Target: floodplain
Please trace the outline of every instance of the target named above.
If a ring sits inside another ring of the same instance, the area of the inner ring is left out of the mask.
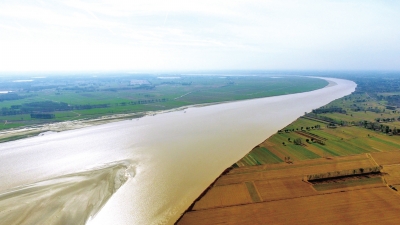
[[[242,100],[282,95],[311,91],[328,85],[327,80],[295,76],[281,76],[286,78],[280,80],[278,75],[251,73],[224,73],[213,75],[167,74],[163,75],[145,74],[133,74],[120,73],[116,74],[79,74],[72,76],[65,76],[58,74],[38,77],[36,76],[22,75],[18,79],[14,76],[0,76],[0,142],[10,141],[37,135],[47,131],[61,131],[75,128],[66,128],[65,125],[55,128],[48,124],[76,121],[91,125],[142,117],[149,114],[197,105],[203,105]],[[21,132],[15,130],[23,128],[29,128]],[[78,128],[87,126],[82,124]],[[32,128],[40,127],[40,130]],[[21,80],[26,82],[15,82]]]
[[[95,118],[106,115],[111,115],[125,113],[141,113],[151,111],[165,110],[184,106],[241,100],[305,92],[321,88],[329,84],[324,80],[294,76],[281,79],[263,74],[240,74],[223,74],[219,76],[203,75],[165,75],[161,76],[146,74],[141,75],[117,74],[106,74],[95,76],[85,74],[72,76],[50,75],[46,77],[34,78],[22,76],[21,79],[32,79],[27,82],[15,82],[15,76],[7,77],[0,77],[0,91],[4,89],[9,91],[0,94],[0,103],[2,110],[0,116],[0,130],[30,125],[73,120]]]

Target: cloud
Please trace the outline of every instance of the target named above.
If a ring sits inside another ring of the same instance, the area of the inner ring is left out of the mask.
[[[290,0],[274,1],[213,1],[209,0],[197,1],[117,1],[113,0],[91,1],[65,0],[56,2],[43,0],[34,2],[0,1],[0,61],[0,71],[19,70],[90,70],[153,69],[157,70],[188,69],[325,69],[363,69],[367,68],[400,69],[400,63],[394,63],[400,54],[400,26],[399,3],[392,1],[363,1],[359,0],[341,1],[337,0],[301,1]]]

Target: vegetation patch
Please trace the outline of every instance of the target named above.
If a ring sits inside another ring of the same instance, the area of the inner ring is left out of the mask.
[[[207,103],[214,103],[249,99],[296,93],[309,91],[324,87],[328,84],[325,80],[291,76],[286,79],[271,79],[269,75],[261,74],[257,76],[242,76],[246,74],[239,74],[222,79],[217,76],[201,76],[183,75],[175,79],[164,79],[167,75],[161,77],[157,75],[139,74],[132,75],[128,74],[99,74],[97,78],[87,74],[77,76],[50,76],[27,83],[12,82],[16,77],[0,77],[0,90],[8,90],[13,92],[5,93],[0,93],[0,122],[6,125],[0,126],[0,130],[5,129],[39,124],[82,119],[91,119],[113,114],[140,113],[152,111],[166,110],[186,106]]]
[[[339,178],[344,177],[348,177],[362,175],[367,174],[380,173],[380,167],[376,166],[377,167],[363,167],[356,169],[343,170],[339,171],[335,171],[323,173],[309,175],[305,175],[303,179],[303,180],[311,182],[312,181],[319,181],[323,180]]]
[[[318,191],[326,191],[336,189],[337,189],[360,186],[364,185],[379,184],[383,184],[382,177],[381,179],[382,175],[381,173],[369,173],[371,174],[356,175],[337,178],[334,178],[315,180],[309,182],[313,184],[313,188]]]

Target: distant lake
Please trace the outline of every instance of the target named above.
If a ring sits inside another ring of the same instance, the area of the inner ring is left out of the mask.
[[[56,133],[0,144],[0,194],[0,221],[4,221],[8,218],[20,218],[22,214],[35,219],[36,224],[58,223],[63,224],[69,223],[76,224],[84,210],[78,210],[85,205],[85,209],[98,207],[97,200],[117,189],[110,199],[89,224],[173,224],[186,209],[221,172],[241,158],[258,144],[300,116],[331,101],[349,94],[355,90],[356,84],[347,80],[327,78],[330,83],[329,87],[309,92],[219,104],[202,107],[192,107],[185,110],[166,113],[130,120]],[[48,180],[37,185],[20,187],[44,180]],[[6,194],[7,190],[18,187]]]

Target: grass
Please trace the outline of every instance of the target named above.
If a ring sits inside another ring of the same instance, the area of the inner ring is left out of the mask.
[[[284,161],[277,156],[264,147],[257,147],[252,150],[250,155],[249,157],[245,159],[244,163],[249,166],[256,165],[267,164],[283,162]]]
[[[179,79],[160,79],[156,76],[148,75],[138,75],[136,76],[104,77],[94,78],[90,76],[86,77],[51,77],[34,81],[28,84],[16,84],[3,77],[2,84],[3,89],[12,91],[25,98],[14,100],[8,100],[0,102],[0,108],[9,108],[26,103],[45,101],[63,102],[72,106],[85,105],[108,104],[110,107],[65,111],[54,111],[55,118],[46,120],[31,119],[29,114],[23,114],[7,116],[0,116],[0,123],[7,121],[7,125],[0,126],[0,130],[47,122],[53,122],[100,117],[106,115],[125,113],[133,113],[171,109],[189,105],[240,100],[265,97],[309,91],[321,88],[328,84],[325,80],[300,77],[287,77],[283,79],[274,79],[267,76],[231,76],[224,78],[217,76],[183,76]],[[142,88],[129,85],[132,79],[147,80],[153,88]],[[132,102],[155,100],[156,99],[164,99],[166,101],[142,104],[132,104]],[[89,87],[92,89],[84,89]]]
[[[263,200],[261,200],[259,195],[257,191],[255,186],[254,186],[253,182],[245,182],[245,184],[248,190],[252,200],[254,201],[252,202],[260,202]]]
[[[305,118],[300,118],[281,130],[284,132],[278,132],[260,144],[261,148],[256,148],[240,160],[243,166],[250,165],[272,164],[283,160],[287,157],[290,157],[290,161],[294,161],[319,158],[324,157],[329,157],[353,155],[366,153],[391,151],[400,150],[400,138],[396,135],[391,136],[379,131],[375,131],[367,129],[363,126],[339,126],[334,129],[328,127],[326,122]],[[320,115],[340,121],[352,122],[356,125],[358,121],[369,121],[374,122],[375,118],[386,118],[399,117],[392,110],[383,112],[359,111],[356,112],[351,110],[354,104],[361,104],[365,106],[380,107],[382,111],[385,107],[380,104],[384,104],[373,99],[364,94],[353,94],[334,101],[323,108],[336,107],[340,107],[346,110],[347,114],[341,113],[325,113]],[[320,129],[309,129],[307,132],[318,136],[327,140],[322,144],[316,142],[312,142],[310,138],[295,132],[297,131],[306,130],[306,127],[314,127],[320,125]],[[400,127],[400,121],[394,121],[396,122],[382,123],[385,127],[387,123],[391,127]],[[298,145],[294,144],[294,140],[301,137],[303,145]],[[261,154],[262,150],[269,153]]]

